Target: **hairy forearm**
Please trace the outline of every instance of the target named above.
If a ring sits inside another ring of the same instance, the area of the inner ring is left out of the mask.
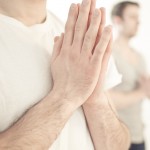
[[[144,99],[146,97],[144,92],[140,89],[137,89],[133,91],[129,92],[123,92],[115,90],[114,91],[113,89],[109,91],[109,93],[111,97],[111,99],[112,99],[115,106],[117,110],[122,109],[127,108],[127,107],[137,103]]]
[[[105,95],[103,98],[104,103],[102,105],[101,100],[95,104],[89,105],[83,105],[83,107],[87,121],[87,122],[95,148],[95,150],[102,150],[100,149],[109,150],[128,150],[130,142],[130,138],[128,130],[124,124],[119,120],[112,106],[108,101],[107,97]]]
[[[55,92],[52,92],[39,103],[33,107],[28,111],[26,113],[22,118],[11,127],[7,130],[0,134],[0,149],[3,150],[25,150],[30,149],[43,150],[47,150],[53,143],[63,128],[68,119],[72,113],[73,111],[73,107],[69,104],[63,103],[61,95],[60,95]]]

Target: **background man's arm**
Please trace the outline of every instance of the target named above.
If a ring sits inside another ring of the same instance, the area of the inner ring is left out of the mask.
[[[112,99],[116,109],[119,109],[117,110],[122,109],[127,108],[127,107],[135,104],[139,102],[145,98],[146,98],[146,93],[145,95],[144,91],[140,88],[136,89],[134,91],[128,92],[123,92],[112,89],[109,92],[109,93],[111,97],[111,99]]]

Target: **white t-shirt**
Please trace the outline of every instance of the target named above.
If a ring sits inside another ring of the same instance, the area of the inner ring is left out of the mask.
[[[41,24],[34,25],[30,27],[25,26],[24,24],[17,20],[8,16],[0,15],[0,132],[3,131],[12,125],[13,122],[17,120],[23,115],[26,110],[44,98],[50,91],[52,86],[50,68],[50,60],[54,42],[53,43],[54,36],[59,35],[64,31],[64,24],[52,13],[48,11],[46,21]],[[54,143],[50,149],[51,150],[94,150],[92,142],[86,123],[82,108],[79,108],[72,116],[66,124],[59,137]],[[111,87],[115,85],[120,82],[120,76],[116,70],[116,69],[112,61],[109,66],[106,83],[106,88]]]

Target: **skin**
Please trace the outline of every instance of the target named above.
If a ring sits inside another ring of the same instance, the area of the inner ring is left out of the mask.
[[[120,27],[119,31],[120,35],[122,35],[129,38],[129,39],[135,36],[137,33],[139,26],[140,22],[139,21],[139,7],[132,5],[127,6],[124,10],[123,15],[123,17],[122,18],[118,17],[119,18],[114,18],[114,19],[118,19],[118,21],[116,20],[116,24],[117,22],[119,27]]]
[[[124,10],[122,18],[117,16],[114,16],[113,19],[114,24],[117,28],[118,35],[114,43],[113,48],[115,52],[116,50],[121,53],[122,57],[128,61],[131,65],[136,66],[138,62],[139,62],[141,58],[137,54],[131,47],[129,43],[131,39],[132,38],[136,35],[138,30],[139,24],[139,7],[133,5],[129,5]],[[139,87],[129,92],[122,92],[118,91],[115,89],[111,89],[109,92],[111,97],[114,101],[114,103],[117,109],[123,109],[135,104],[141,101],[150,95],[150,82],[149,77],[148,77],[146,72],[144,73],[143,71],[143,75],[139,78]],[[121,48],[121,49],[119,48],[120,46]]]
[[[0,0],[0,13],[14,18],[20,21],[26,25],[27,26],[32,26],[32,25],[44,22],[46,18],[46,0],[16,0],[12,0],[10,4],[10,1],[8,0]]]
[[[65,28],[65,32],[60,37],[56,37],[51,62],[51,70],[54,83],[52,91],[42,100],[37,104],[28,110],[15,124],[5,131],[0,134],[0,149],[3,150],[33,149],[42,150],[47,150],[54,142],[70,117],[75,110],[81,106],[83,107],[95,149],[96,150],[106,149],[107,150],[126,150],[129,146],[129,133],[127,129],[124,125],[118,118],[103,89],[103,82],[107,68],[108,61],[111,54],[112,31],[112,27],[110,26],[104,28],[104,23],[105,17],[103,9],[96,9],[96,15],[93,15],[93,10],[95,10],[95,1],[90,1],[86,4],[76,5],[74,4],[71,6]],[[32,14],[29,18],[33,15],[36,19],[28,23],[28,19],[24,19],[24,23],[30,26],[38,20],[42,22],[45,17],[45,11],[41,8],[39,12],[40,16],[31,10],[25,13],[29,8],[24,8],[24,4],[22,9],[16,11],[20,11],[20,16],[16,16],[15,18],[21,18],[23,13],[26,17],[29,12]],[[21,4],[27,3],[31,4],[31,1],[24,0]],[[5,9],[7,3],[3,7],[3,13]],[[10,8],[14,8],[13,2]],[[3,4],[5,3],[1,0],[0,3]],[[13,0],[15,4],[18,0]],[[35,2],[41,2],[40,0]],[[13,11],[14,15],[15,11]]]

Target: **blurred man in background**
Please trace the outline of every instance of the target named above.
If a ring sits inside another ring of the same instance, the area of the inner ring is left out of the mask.
[[[129,1],[124,1],[117,4],[113,7],[111,17],[112,15],[112,20],[117,30],[117,37],[115,40],[113,47],[113,56],[115,60],[116,65],[119,72],[123,76],[122,81],[122,83],[110,90],[110,94],[115,104],[115,105],[119,112],[121,119],[126,123],[130,130],[132,137],[132,141],[130,150],[143,150],[145,149],[143,133],[143,124],[141,118],[141,102],[147,97],[149,97],[150,91],[150,82],[149,80],[146,76],[146,67],[143,59],[141,55],[129,45],[130,41],[136,34],[138,30],[139,24],[139,11],[140,7],[138,3]]]

